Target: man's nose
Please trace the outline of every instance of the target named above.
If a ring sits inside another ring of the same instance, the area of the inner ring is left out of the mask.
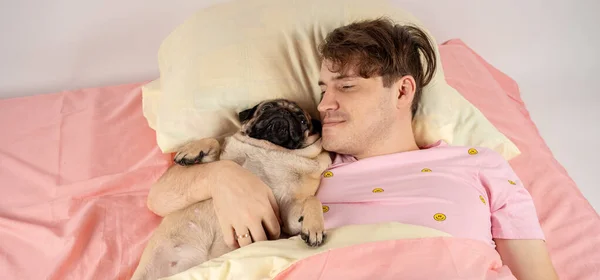
[[[334,93],[330,91],[326,91],[323,95],[322,99],[318,105],[317,108],[319,112],[323,112],[323,113],[329,110],[335,110],[338,108],[338,104],[335,98],[335,97]]]

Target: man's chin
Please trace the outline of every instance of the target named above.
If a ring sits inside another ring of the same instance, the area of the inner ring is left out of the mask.
[[[335,138],[338,138],[336,137],[329,136],[325,135],[322,135],[322,148],[330,152],[337,152],[339,148],[337,144],[336,145],[337,142]]]

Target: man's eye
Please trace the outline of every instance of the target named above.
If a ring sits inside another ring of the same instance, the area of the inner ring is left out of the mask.
[[[352,85],[346,85],[341,88],[345,89],[349,89],[355,87]]]

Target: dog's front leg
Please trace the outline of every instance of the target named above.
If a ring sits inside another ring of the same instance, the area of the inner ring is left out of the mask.
[[[325,171],[331,163],[331,159],[329,154],[327,151],[323,151],[317,156],[318,168],[312,171],[310,175],[306,177],[301,199],[301,215],[299,221],[301,224],[301,237],[309,246],[319,246],[326,240],[326,233],[324,227],[323,207],[321,203],[315,195],[318,189],[320,183],[321,173]]]
[[[304,241],[310,246],[314,247],[319,246],[323,243],[326,237],[326,234],[324,230],[324,221],[321,203],[315,196],[310,195],[306,196],[297,197],[286,203],[281,206],[282,213],[282,217],[284,220],[283,231],[287,234],[294,236],[299,234]]]
[[[300,222],[300,234],[303,240],[309,245],[314,247],[322,245],[326,238],[326,233],[324,227],[324,223],[323,208],[321,203],[315,195],[319,187],[322,172],[331,164],[331,159],[328,152],[324,151],[316,157],[318,165],[316,169],[312,170],[302,178],[303,185],[296,194],[292,204],[292,211],[290,211],[291,217],[300,217],[292,222]]]
[[[198,140],[193,140],[187,143],[176,149],[177,152],[174,159],[175,163],[180,165],[185,166],[203,163],[213,162],[219,159],[220,149],[220,145],[217,139],[211,138],[206,138]]]
[[[322,245],[326,238],[326,235],[324,225],[324,220],[322,206],[321,202],[314,196],[308,196],[304,201],[302,207],[302,214],[299,220],[302,226],[301,231],[301,238],[309,245],[315,247]]]

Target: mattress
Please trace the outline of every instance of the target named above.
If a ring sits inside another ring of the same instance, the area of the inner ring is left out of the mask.
[[[146,208],[146,198],[149,187],[171,163],[171,155],[162,154],[156,144],[155,135],[142,115],[140,83],[62,92],[29,97],[0,100],[0,198],[0,277],[6,279],[128,279],[135,268],[147,240],[160,219]],[[554,264],[561,279],[600,279],[600,218],[559,163],[555,159],[531,120],[516,83],[509,77],[486,62],[460,40],[452,40],[439,46],[447,82],[483,112],[486,117],[518,146],[522,154],[509,162],[532,195]]]

